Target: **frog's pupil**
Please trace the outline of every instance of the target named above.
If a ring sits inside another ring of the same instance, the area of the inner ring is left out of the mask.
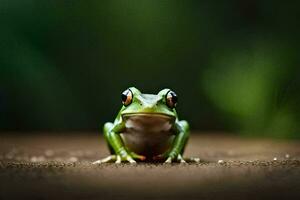
[[[172,95],[172,101],[175,105],[176,104],[178,99],[176,95],[174,93],[170,94]]]
[[[125,102],[127,99],[127,95],[123,93],[121,96],[123,102]]]

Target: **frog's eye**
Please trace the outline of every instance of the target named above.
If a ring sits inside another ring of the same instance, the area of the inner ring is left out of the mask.
[[[170,90],[170,91],[167,92],[166,97],[166,103],[169,108],[175,108],[178,100],[178,98],[175,92],[174,92]]]
[[[129,106],[127,105],[131,104],[133,98],[133,94],[131,90],[129,89],[128,89],[124,91],[121,96],[122,102],[124,106]]]

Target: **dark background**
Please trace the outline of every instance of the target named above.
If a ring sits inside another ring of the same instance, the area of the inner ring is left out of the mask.
[[[178,110],[180,117],[188,120],[193,130],[216,130],[251,135],[286,138],[300,138],[300,130],[298,124],[300,116],[299,19],[299,3],[278,3],[274,1],[258,0],[198,1],[123,1],[76,1],[0,0],[0,129],[3,133],[7,131],[66,130],[99,130],[105,121],[112,121],[121,106],[120,93],[131,85],[146,93],[156,93],[164,87],[172,88],[179,96]]]

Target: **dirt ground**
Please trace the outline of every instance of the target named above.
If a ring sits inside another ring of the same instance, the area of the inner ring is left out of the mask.
[[[300,199],[300,141],[240,138],[232,135],[201,133],[197,134],[192,134],[185,153],[185,157],[201,157],[201,163],[176,164],[140,163],[136,165],[124,164],[119,165],[113,164],[91,165],[93,161],[108,155],[108,151],[102,137],[96,133],[35,133],[30,135],[21,133],[13,134],[0,134],[0,200],[13,199],[154,199],[264,199]]]

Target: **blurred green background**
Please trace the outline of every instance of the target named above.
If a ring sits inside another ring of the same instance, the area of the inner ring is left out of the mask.
[[[263,0],[193,1],[146,1],[142,0],[130,1],[81,1],[61,0],[51,1],[29,0],[0,0],[0,131],[67,130],[96,130],[106,121],[112,121],[121,106],[120,93],[130,86],[135,86],[145,93],[156,93],[161,89],[167,87],[172,88],[179,96],[178,110],[180,117],[189,120],[193,130],[203,130],[233,132],[242,134],[286,138],[300,138],[300,129],[298,125],[300,117],[300,94],[299,41],[300,37],[299,20],[299,3],[279,3]]]

